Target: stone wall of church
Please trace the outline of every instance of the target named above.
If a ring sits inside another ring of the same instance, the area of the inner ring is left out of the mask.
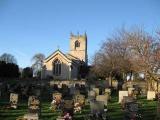
[[[71,79],[75,80],[76,78],[77,80],[78,74],[78,67],[74,66],[72,68],[71,75]]]
[[[51,60],[44,64],[46,67],[45,75],[46,79],[48,77],[53,77],[55,79],[69,79],[69,67],[70,67],[68,62],[62,58],[60,57],[62,56],[59,56],[57,57],[52,60]],[[53,75],[53,61],[58,58],[61,62],[61,74],[62,75],[58,76]]]

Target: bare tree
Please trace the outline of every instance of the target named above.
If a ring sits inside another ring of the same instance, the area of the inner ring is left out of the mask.
[[[143,72],[148,83],[148,87],[149,91],[150,89],[154,90],[153,84],[152,86],[153,81],[157,81],[156,73],[159,68],[159,61],[160,63],[159,54],[160,50],[159,47],[160,43],[152,36],[151,36],[148,34],[142,29],[137,29],[137,30],[132,32],[128,32],[128,36],[127,38],[129,51],[132,56],[130,60],[132,64],[135,71],[139,72]]]
[[[34,55],[32,59],[33,63],[32,66],[33,70],[36,75],[37,76],[40,71],[41,73],[41,71],[43,64],[43,60],[45,59],[45,55],[41,53],[38,53]]]
[[[142,28],[138,28],[136,29],[131,31],[123,29],[117,32],[119,33],[115,35],[103,42],[103,43],[99,51],[94,55],[92,71],[99,75],[105,77],[109,77],[111,81],[113,76],[114,77],[118,74],[125,76],[128,73],[139,73],[143,72],[145,75],[146,80],[148,84],[148,89],[154,89],[152,85],[153,81],[158,81],[157,77],[156,76],[157,71],[160,69],[160,41],[159,43],[160,36],[160,32],[157,32],[158,36],[159,37],[152,36],[147,33]]]
[[[118,34],[110,38],[103,42],[103,43],[100,49],[95,55],[93,61],[93,72],[94,72],[100,75],[101,76],[110,78],[109,79],[109,81],[112,81],[112,78],[115,77],[119,76],[119,80],[122,80],[128,71],[130,71],[131,67],[130,60],[129,62],[129,57],[127,49],[127,45],[125,41],[124,40],[125,32],[118,32]],[[120,77],[121,75],[121,79]]]
[[[3,61],[7,63],[13,63],[17,64],[17,61],[13,55],[6,53],[2,54],[0,57],[0,61]]]

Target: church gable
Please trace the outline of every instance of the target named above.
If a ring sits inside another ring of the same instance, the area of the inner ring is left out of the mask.
[[[50,61],[55,61],[53,60],[59,59],[63,61],[70,62],[72,61],[64,54],[59,50],[58,50],[56,51],[44,60],[44,63],[46,63]]]

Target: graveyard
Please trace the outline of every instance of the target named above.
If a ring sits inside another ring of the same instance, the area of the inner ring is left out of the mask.
[[[95,85],[90,86],[84,83],[85,82],[72,83],[69,85],[61,84],[53,84],[51,87],[47,82],[43,82],[40,84],[36,81],[32,81],[30,82],[24,83],[29,85],[31,90],[29,95],[25,96],[26,92],[22,95],[23,92],[17,89],[7,90],[5,94],[1,94],[0,100],[0,119],[5,120],[31,120],[29,119],[38,120],[66,120],[63,113],[67,111],[72,116],[71,120],[93,120],[91,119],[100,120],[130,120],[128,119],[124,119],[125,114],[128,115],[130,114],[126,111],[125,104],[132,102],[138,104],[138,113],[141,117],[135,120],[151,120],[156,119],[157,113],[157,107],[158,101],[155,95],[151,91],[147,96],[139,94],[135,97],[130,90],[131,89],[119,91],[115,89],[105,88],[102,90],[99,86],[99,88]],[[94,116],[98,112],[104,117],[100,118]],[[1,86],[1,93],[4,91],[4,87]],[[133,106],[132,109],[137,109],[136,106]],[[21,89],[24,84],[20,87],[17,88]],[[11,83],[13,84],[13,80]]]

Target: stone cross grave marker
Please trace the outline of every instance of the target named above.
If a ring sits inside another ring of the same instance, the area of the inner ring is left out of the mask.
[[[147,100],[154,100],[156,96],[155,91],[148,91],[147,94]]]
[[[10,107],[16,109],[17,108],[18,98],[18,94],[12,93],[10,93]]]
[[[124,96],[128,96],[128,91],[119,91],[119,103],[121,103],[123,99]]]

